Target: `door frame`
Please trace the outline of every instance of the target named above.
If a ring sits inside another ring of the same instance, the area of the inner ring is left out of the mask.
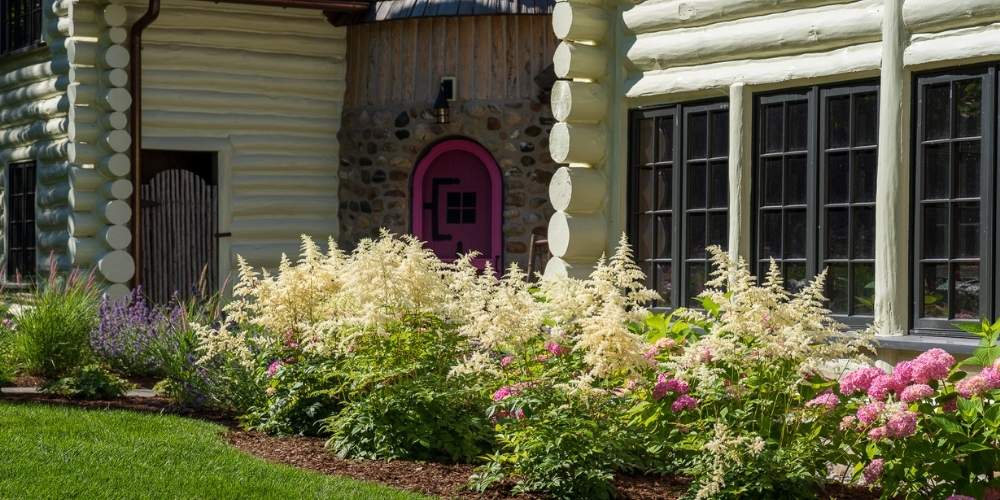
[[[475,156],[486,169],[490,180],[491,204],[489,208],[492,227],[490,238],[491,257],[496,254],[502,267],[504,257],[503,234],[503,212],[504,200],[503,177],[496,161],[487,149],[472,139],[463,137],[455,137],[442,140],[428,147],[417,162],[411,180],[410,188],[411,198],[411,233],[418,237],[423,234],[429,221],[425,216],[423,207],[425,202],[423,190],[424,181],[431,167],[437,159],[446,153],[457,151],[467,152]],[[502,273],[504,269],[494,269],[498,273]]]
[[[212,152],[217,154],[217,217],[219,233],[230,233],[232,229],[232,181],[232,144],[225,139],[143,137],[143,149],[173,151]],[[218,251],[217,274],[216,280],[220,287],[219,291],[226,300],[230,299],[233,284],[231,251],[232,237],[217,238]],[[139,192],[141,179],[134,179],[136,193]],[[136,262],[136,275],[141,271],[141,263]],[[140,211],[139,217],[143,217]]]

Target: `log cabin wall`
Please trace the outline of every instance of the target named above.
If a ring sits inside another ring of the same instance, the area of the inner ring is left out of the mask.
[[[297,255],[302,233],[323,241],[338,234],[338,143],[335,137],[340,126],[346,68],[346,28],[331,27],[320,11],[172,0],[164,0],[160,18],[143,34],[143,92],[144,148],[218,152],[220,232],[232,235],[220,238],[221,273],[224,280],[239,254],[254,266],[275,266],[283,253]],[[143,2],[129,3],[131,16],[136,17]]]
[[[551,213],[546,194],[555,165],[548,153],[548,137],[553,121],[549,104],[552,56],[557,41],[552,34],[550,15],[480,15],[403,19],[356,25],[348,27],[348,69],[343,126],[339,135],[342,148],[340,202],[342,244],[350,248],[361,238],[373,236],[383,227],[397,234],[410,232],[410,176],[422,153],[435,142],[448,137],[465,137],[480,143],[491,153],[503,172],[505,197],[503,222],[505,262],[526,265],[531,234],[544,237],[546,220]],[[442,77],[455,76],[457,99],[450,104],[450,124],[436,124],[432,108]]]

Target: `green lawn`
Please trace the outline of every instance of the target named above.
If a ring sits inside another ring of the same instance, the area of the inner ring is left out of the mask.
[[[425,498],[419,495],[339,477],[327,476],[269,463],[245,454],[228,445],[223,438],[224,426],[172,416],[151,415],[125,411],[105,411],[0,402],[0,498],[230,498],[234,499],[277,498],[410,499]]]

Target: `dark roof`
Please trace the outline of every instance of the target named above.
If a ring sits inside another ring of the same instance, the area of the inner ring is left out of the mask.
[[[380,0],[376,0],[364,20],[368,22],[423,17],[482,15],[499,14],[551,14],[556,0]]]

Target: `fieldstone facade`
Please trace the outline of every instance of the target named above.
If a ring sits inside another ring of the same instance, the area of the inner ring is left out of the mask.
[[[524,269],[527,265],[531,234],[545,238],[547,221],[554,212],[548,200],[548,183],[558,166],[550,157],[548,146],[549,134],[554,121],[548,104],[537,101],[452,101],[449,124],[437,124],[430,104],[405,108],[393,107],[368,107],[345,110],[339,140],[341,146],[340,191],[340,245],[351,249],[360,239],[375,236],[382,227],[396,234],[410,233],[411,175],[422,155],[431,146],[446,138],[464,138],[478,142],[492,154],[503,174],[504,210],[503,214],[504,258],[505,266],[515,261]]]

